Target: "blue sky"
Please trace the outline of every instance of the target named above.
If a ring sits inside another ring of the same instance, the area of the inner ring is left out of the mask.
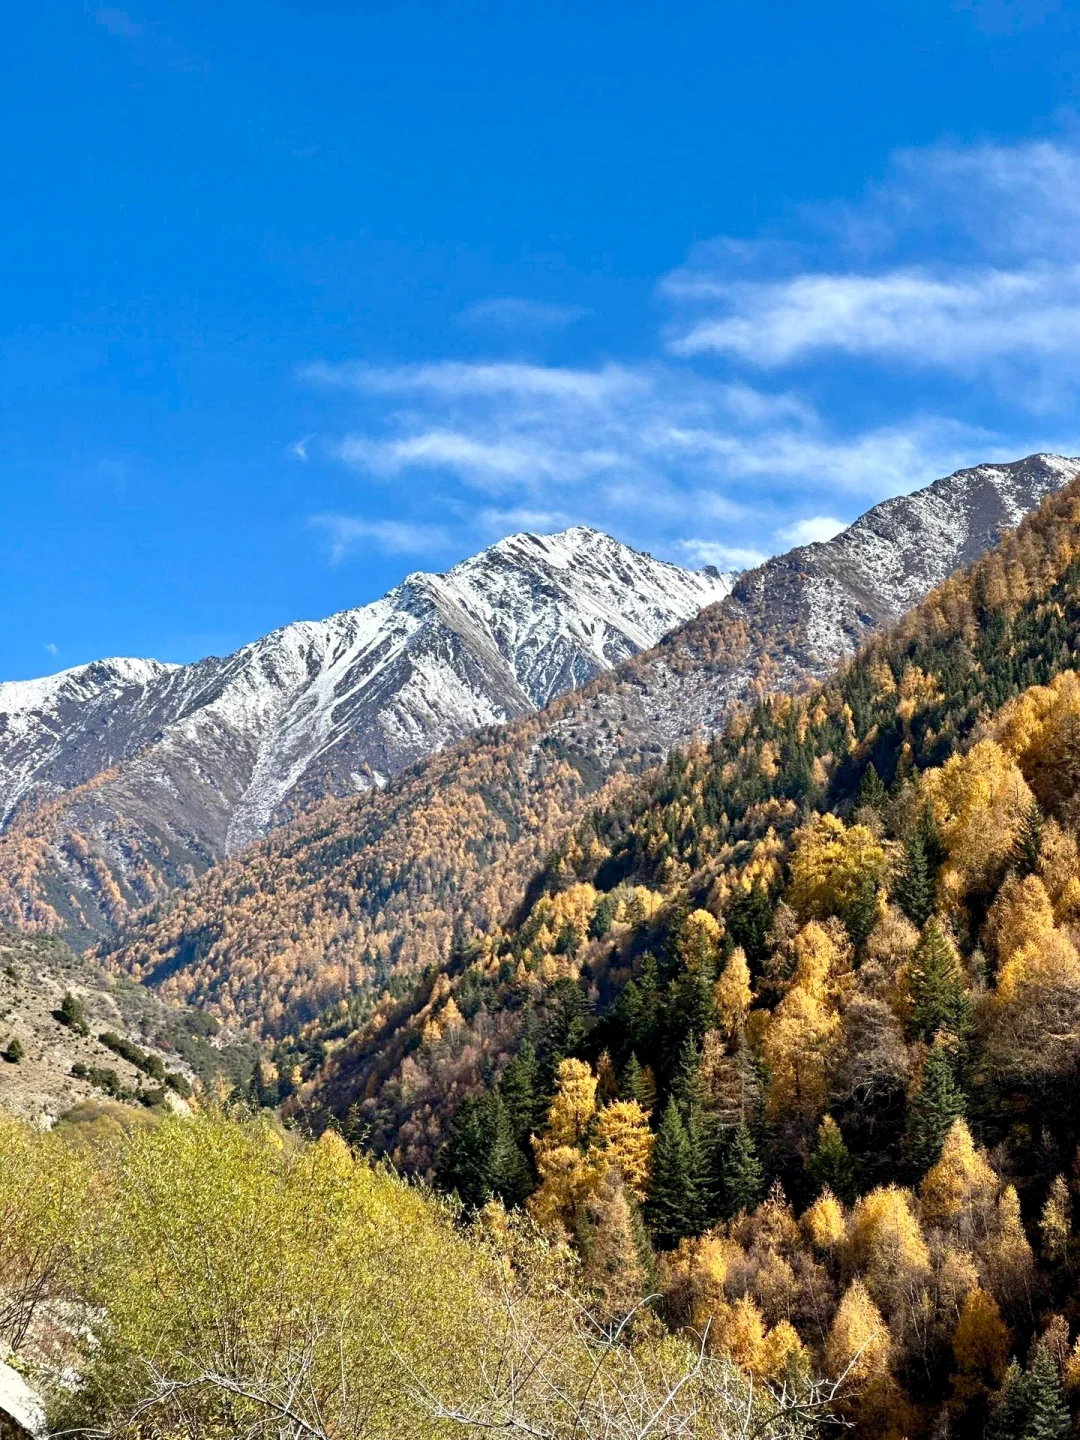
[[[371,600],[413,568],[442,568],[512,529],[588,522],[681,563],[742,564],[847,522],[873,502],[965,464],[1046,449],[1080,452],[1076,399],[1080,370],[1080,7],[1050,0],[701,4],[316,0],[98,6],[37,0],[7,9],[0,92],[4,137],[0,375],[0,678],[29,676],[111,653],[185,660],[230,649],[279,624]]]

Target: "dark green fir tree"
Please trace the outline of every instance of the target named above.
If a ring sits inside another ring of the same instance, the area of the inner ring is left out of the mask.
[[[856,797],[856,808],[868,807],[880,811],[888,801],[888,792],[880,777],[874,764],[870,761],[863,774]]]
[[[906,916],[920,929],[925,925],[933,910],[934,884],[927,853],[923,827],[916,825],[905,842],[902,866],[894,884],[894,898]]]
[[[678,1245],[679,1241],[693,1233],[694,1225],[691,1189],[692,1154],[689,1140],[675,1100],[668,1100],[652,1153],[650,1184],[645,1206],[645,1217],[658,1249],[671,1249]]]
[[[806,1167],[808,1179],[816,1196],[827,1188],[839,1199],[847,1205],[853,1202],[855,1194],[855,1162],[845,1143],[839,1125],[827,1115],[818,1128],[815,1148]]]
[[[964,1034],[970,1022],[971,1009],[957,952],[937,916],[931,916],[926,923],[910,964],[909,981],[911,1000],[910,1031],[913,1037],[930,1042],[940,1029],[947,1030],[958,1036]]]
[[[1027,1427],[1024,1433],[1025,1440],[1065,1440],[1071,1433],[1070,1416],[1057,1368],[1046,1344],[1040,1342],[1035,1348],[1027,1375],[1028,1403]]]
[[[724,1206],[726,1216],[733,1216],[742,1211],[752,1212],[764,1197],[764,1172],[756,1151],[751,1133],[745,1123],[740,1123],[726,1138],[721,1163],[721,1172]]]
[[[986,1440],[1067,1440],[1071,1430],[1069,1412],[1056,1366],[1045,1343],[1040,1342],[1035,1346],[1027,1372],[1023,1372],[1015,1360],[1009,1366],[997,1403],[990,1415],[985,1430]]]
[[[919,1174],[925,1173],[939,1158],[945,1137],[953,1122],[965,1114],[965,1098],[956,1082],[953,1056],[948,1045],[939,1041],[933,1045],[925,1060],[920,1086],[909,1106],[906,1125],[905,1148],[909,1161]]]

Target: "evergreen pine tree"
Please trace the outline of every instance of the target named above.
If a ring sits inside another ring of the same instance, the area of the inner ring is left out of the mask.
[[[757,880],[748,892],[739,887],[727,911],[727,933],[733,945],[742,947],[753,973],[759,972],[767,957],[769,949],[767,938],[776,907],[766,887]]]
[[[643,1108],[647,1108],[645,1100],[645,1088],[642,1075],[642,1068],[633,1050],[620,1078],[619,1089],[619,1098],[623,1100],[636,1100]]]
[[[743,1210],[753,1211],[760,1202],[764,1193],[764,1173],[749,1129],[743,1122],[728,1134],[721,1165],[725,1212],[731,1217]]]
[[[533,1188],[533,1175],[526,1155],[515,1139],[509,1115],[498,1092],[487,1091],[477,1096],[467,1096],[462,1100],[436,1162],[436,1181],[448,1193],[456,1192],[465,1208],[474,1212],[495,1196],[509,1206],[521,1204]]]
[[[71,992],[67,992],[63,997],[59,1008],[55,1015],[61,1022],[80,1035],[87,1036],[89,1032],[89,1024],[85,1010],[82,1004]]]
[[[670,994],[670,1011],[671,1023],[676,1032],[701,1037],[715,1022],[715,1003],[713,989],[715,976],[704,971],[684,969],[672,984]]]
[[[839,1125],[827,1115],[819,1127],[815,1149],[807,1165],[807,1175],[816,1196],[827,1188],[842,1202],[850,1204],[854,1200],[855,1186],[855,1163],[845,1143]]]
[[[911,1001],[910,1029],[913,1036],[930,1042],[939,1030],[946,1029],[959,1036],[967,1029],[970,1019],[970,1003],[964,987],[964,978],[955,949],[936,916],[931,916],[926,922],[918,945],[912,957],[909,973]]]
[[[955,1080],[953,1058],[945,1043],[936,1042],[925,1059],[920,1088],[909,1105],[905,1142],[906,1153],[913,1166],[921,1175],[938,1161],[944,1139],[954,1120],[963,1116],[965,1111],[965,1099]]]
[[[617,910],[617,901],[611,894],[604,894],[598,899],[591,916],[588,929],[589,937],[595,939],[602,939],[609,933]]]
[[[1066,1440],[1070,1433],[1070,1416],[1056,1366],[1045,1343],[1040,1342],[1035,1348],[1027,1376],[1027,1400],[1028,1410],[1026,1428],[1023,1433],[1024,1440]]]
[[[1042,852],[1043,838],[1043,821],[1041,812],[1037,802],[1033,802],[1025,813],[1020,831],[1014,844],[1012,858],[1015,869],[1022,878],[1037,871]]]
[[[1014,1359],[1010,1364],[997,1403],[988,1420],[985,1431],[986,1440],[1066,1440],[1070,1433],[1070,1418],[1056,1366],[1045,1343],[1039,1342],[1034,1349],[1028,1370],[1024,1373]]]
[[[498,1087],[512,1133],[516,1142],[524,1148],[528,1145],[530,1135],[542,1126],[545,1115],[544,1097],[540,1089],[539,1068],[535,1048],[530,1041],[525,1041],[506,1067]]]
[[[515,1138],[508,1113],[499,1095],[495,1093],[488,1115],[488,1122],[493,1130],[487,1167],[487,1181],[490,1193],[510,1208],[522,1205],[534,1188],[534,1177],[532,1167],[524,1151]]]
[[[1009,1365],[995,1406],[988,1419],[985,1429],[985,1440],[1022,1440],[1027,1414],[1027,1378],[1014,1358]]]
[[[874,876],[866,870],[859,877],[855,894],[841,909],[840,917],[856,950],[861,951],[877,921],[878,915],[878,888]]]
[[[685,1038],[681,1047],[671,1089],[672,1094],[679,1106],[681,1115],[685,1124],[693,1111],[705,1109],[707,1102],[707,1095],[701,1071],[700,1053],[695,1035],[691,1031]]]
[[[903,864],[895,883],[894,893],[897,903],[910,920],[921,929],[930,917],[933,907],[933,878],[930,871],[923,827],[916,825],[912,830],[905,843]]]
[[[651,1161],[651,1176],[645,1208],[645,1217],[657,1246],[662,1249],[673,1249],[681,1240],[692,1233],[693,1221],[690,1213],[691,1155],[690,1144],[675,1100],[669,1100],[656,1138]]]
[[[436,1161],[435,1173],[438,1185],[448,1193],[456,1193],[467,1210],[479,1209],[492,1196],[491,1161],[495,1138],[488,1096],[479,1096],[466,1095],[460,1103]]]
[[[690,1176],[687,1213],[694,1234],[701,1233],[718,1219],[718,1197],[716,1184],[718,1127],[702,1072],[700,1053],[694,1035],[690,1033],[684,1042],[672,1088],[672,1094],[678,1106],[687,1136],[690,1154]]]
[[[856,798],[856,808],[869,807],[880,811],[888,800],[888,793],[872,761],[867,766],[862,776]]]

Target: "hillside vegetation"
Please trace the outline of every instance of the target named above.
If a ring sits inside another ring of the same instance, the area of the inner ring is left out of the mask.
[[[738,718],[714,741],[681,751],[590,814],[553,856],[515,925],[490,931],[400,1001],[387,994],[362,1034],[332,1048],[315,1078],[297,1087],[288,1108],[335,1122],[479,1207],[491,1196],[526,1205],[540,1226],[575,1245],[594,1293],[613,1309],[656,1280],[669,1323],[709,1324],[710,1343],[764,1380],[792,1363],[827,1372],[850,1360],[861,1380],[846,1412],[863,1437],[941,1434],[1012,1437],[1068,1434],[1065,1394],[1080,1390],[1080,1316],[1073,1279],[1080,1252],[1071,1217],[1078,1180],[1080,1049],[1080,489],[1050,499],[992,554],[947,583],[829,684],[803,697],[773,697]]]
[[[238,1084],[248,1086],[258,1052],[254,1043],[227,1031],[214,1017],[173,1005],[126,979],[106,975],[55,937],[26,935],[0,929],[0,1107],[38,1125],[49,1125],[76,1106],[114,1102],[151,1111],[172,1105],[180,1108],[194,1090],[208,1096],[227,1094]]]
[[[207,1112],[97,1143],[64,1126],[46,1135],[0,1116],[0,1344],[45,1396],[54,1434],[126,1440],[234,1440],[446,1440],[476,1432],[570,1440],[644,1440],[648,1436],[709,1440],[809,1440],[831,1409],[834,1387],[794,1373],[775,1395],[691,1338],[666,1333],[647,1309],[630,1316],[616,1335],[594,1318],[578,1285],[573,1257],[494,1205],[468,1230],[432,1197],[355,1157],[335,1134],[311,1145],[251,1118]]]

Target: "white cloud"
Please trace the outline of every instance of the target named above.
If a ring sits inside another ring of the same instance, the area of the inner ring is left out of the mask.
[[[684,355],[720,350],[761,368],[788,364],[818,351],[834,351],[952,369],[963,376],[978,374],[1003,357],[1044,361],[1070,359],[1080,343],[1080,266],[1069,265],[1020,271],[966,270],[954,278],[940,278],[920,269],[891,270],[879,275],[825,274],[799,276],[787,281],[729,285],[717,294],[729,313],[695,322],[672,346],[673,353]]]
[[[594,370],[544,366],[519,362],[473,363],[448,361],[418,365],[380,367],[358,364],[330,365],[319,363],[306,367],[301,375],[311,383],[378,395],[400,394],[435,395],[447,400],[513,397],[520,400],[553,400],[587,406],[605,403],[614,397],[634,395],[647,387],[647,379],[629,366],[610,365]]]
[[[577,305],[540,302],[519,296],[502,296],[487,299],[471,305],[461,315],[466,322],[487,324],[508,330],[546,330],[565,327],[591,313],[585,308]]]
[[[789,546],[801,546],[829,540],[834,537],[847,527],[846,523],[833,517],[820,515],[801,519],[777,531],[777,538]]]
[[[331,562],[336,564],[359,550],[371,548],[390,554],[429,554],[445,550],[452,544],[448,530],[441,526],[393,520],[370,520],[346,515],[328,514],[313,517],[310,523],[327,534]]]
[[[1053,429],[1071,431],[1073,386],[1080,383],[1080,152],[1061,142],[1017,146],[940,147],[897,154],[886,178],[857,201],[796,216],[799,238],[750,242],[723,238],[700,248],[659,287],[674,316],[664,354],[631,363],[561,365],[456,359],[404,365],[316,364],[302,372],[307,383],[350,393],[356,411],[347,433],[319,447],[367,479],[398,483],[412,515],[436,503],[461,544],[489,538],[501,528],[554,528],[584,520],[650,549],[726,566],[758,563],[767,547],[812,542],[843,528],[833,516],[915,488],[962,466],[1052,448],[1053,437],[1028,418],[1067,400]],[[533,302],[506,297],[482,303],[479,318],[524,318]]]
[[[58,653],[58,648],[56,644],[52,642],[46,642],[43,648],[51,657],[55,657]]]
[[[475,515],[475,523],[484,531],[501,537],[513,532],[524,531],[550,533],[569,528],[574,522],[571,516],[564,511],[522,508],[500,509],[486,506]]]
[[[538,493],[579,489],[649,509],[661,499],[683,494],[695,507],[710,490],[713,504],[731,514],[747,508],[743,496],[724,495],[723,486],[743,479],[798,480],[805,486],[828,485],[875,498],[914,485],[954,459],[960,464],[976,439],[985,447],[989,439],[962,426],[925,417],[851,436],[835,435],[806,401],[711,381],[669,365],[584,371],[556,367],[469,365],[452,361],[444,366],[352,370],[340,381],[379,395],[413,398],[410,409],[385,411],[375,427],[392,433],[352,433],[337,444],[334,453],[352,467],[382,479],[422,471],[452,474],[466,485],[490,493]]]
[[[767,554],[753,548],[730,546],[717,541],[696,539],[678,541],[676,547],[689,565],[698,567],[706,565],[713,565],[722,570],[742,570],[758,566],[768,558]]]
[[[715,352],[758,369],[795,366],[829,353],[884,361],[910,368],[943,369],[965,380],[989,376],[1016,398],[1015,377],[1021,373],[1030,402],[1044,404],[1047,387],[1080,382],[1080,157],[1070,146],[1041,142],[1018,147],[936,148],[899,154],[885,183],[868,192],[860,206],[836,207],[817,216],[817,230],[802,248],[720,243],[702,247],[687,265],[662,281],[663,292],[683,312],[669,339],[670,351],[684,358]]]

